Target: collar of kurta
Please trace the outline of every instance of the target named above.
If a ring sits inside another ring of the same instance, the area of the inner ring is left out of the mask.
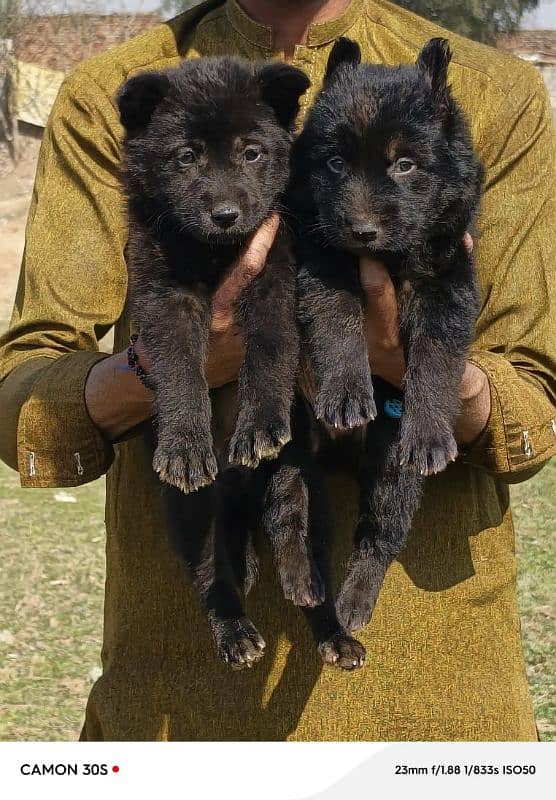
[[[310,47],[316,47],[332,41],[346,33],[362,12],[365,0],[351,0],[345,11],[339,16],[334,19],[323,22],[310,24],[308,31],[306,45]],[[229,21],[236,31],[251,43],[267,50],[272,50],[273,42],[272,28],[254,21],[235,0],[226,0],[226,10]]]

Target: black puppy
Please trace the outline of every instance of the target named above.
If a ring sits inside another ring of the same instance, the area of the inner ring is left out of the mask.
[[[355,545],[337,603],[338,619],[347,631],[357,630],[369,621],[388,566],[403,548],[421,496],[424,476],[443,470],[458,454],[452,428],[458,411],[459,388],[474,329],[478,301],[473,260],[461,241],[466,230],[472,230],[480,199],[482,168],[474,153],[468,126],[446,85],[450,52],[446,40],[433,39],[423,48],[415,64],[396,67],[361,65],[358,45],[341,38],[331,52],[324,84],[293,151],[294,211],[300,220],[298,289],[303,345],[314,379],[314,411],[317,418],[336,429],[361,427],[360,510]],[[363,330],[363,298],[358,276],[358,257],[369,253],[386,264],[397,292],[401,335],[407,367],[402,395],[377,378],[374,389]],[[307,552],[306,562],[313,564],[314,553]],[[298,566],[301,581],[308,567]]]
[[[175,537],[193,573],[194,582],[205,605],[221,657],[239,667],[259,658],[265,643],[244,614],[241,595],[253,578],[252,559],[242,530],[243,517],[239,496],[248,477],[228,464],[256,467],[260,459],[273,458],[290,438],[290,412],[298,360],[298,337],[295,316],[295,267],[285,228],[279,231],[263,272],[248,285],[239,301],[237,314],[245,333],[246,354],[239,378],[237,423],[228,400],[211,399],[204,373],[213,291],[250,236],[273,211],[279,210],[289,177],[291,129],[309,81],[303,72],[283,64],[255,64],[230,57],[189,61],[173,70],[136,75],[123,86],[118,98],[121,120],[125,129],[123,178],[129,201],[128,259],[132,318],[139,327],[151,367],[147,379],[156,396],[157,444],[152,465],[163,481],[179,488],[166,494]]]

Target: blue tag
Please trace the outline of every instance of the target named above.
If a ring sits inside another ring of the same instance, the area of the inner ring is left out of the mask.
[[[402,400],[393,399],[389,399],[384,402],[383,408],[385,415],[392,419],[398,420],[402,417],[404,408]]]

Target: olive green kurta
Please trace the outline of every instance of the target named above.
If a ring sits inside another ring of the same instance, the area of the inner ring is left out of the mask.
[[[493,411],[482,439],[443,474],[430,479],[408,546],[389,572],[371,624],[360,634],[368,652],[368,667],[354,675],[323,668],[310,641],[301,612],[283,602],[264,545],[261,580],[248,600],[249,611],[269,644],[265,660],[250,672],[232,673],[215,659],[208,629],[181,566],[169,551],[162,523],[158,489],[141,436],[112,448],[90,422],[82,397],[86,374],[99,357],[97,340],[114,324],[116,350],[125,348],[130,324],[124,312],[127,278],[124,251],[126,236],[124,205],[117,176],[121,133],[113,98],[122,80],[141,70],[174,66],[183,58],[233,53],[251,58],[283,57],[273,52],[271,31],[249,19],[234,1],[209,3],[80,66],[63,84],[45,134],[27,232],[27,244],[11,328],[1,341],[0,378],[1,454],[19,467],[23,487],[68,486],[90,481],[107,471],[107,582],[102,676],[92,689],[83,735],[87,739],[290,739],[294,740],[535,739],[536,732],[525,674],[516,601],[516,564],[507,483],[532,475],[556,450],[554,336],[554,145],[549,105],[543,83],[534,68],[486,47],[466,41],[381,0],[354,0],[339,19],[310,27],[307,44],[295,49],[294,64],[306,70],[314,84],[302,103],[305,112],[318,89],[333,40],[344,33],[360,42],[366,60],[393,64],[411,59],[430,36],[447,35],[455,51],[449,79],[469,115],[478,152],[487,168],[478,258],[482,301],[472,359],[488,374]],[[350,542],[356,511],[354,483],[349,476],[330,477],[338,531],[335,559],[338,575]]]

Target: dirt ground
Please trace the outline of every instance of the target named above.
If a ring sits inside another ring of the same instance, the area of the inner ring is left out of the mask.
[[[16,165],[10,160],[6,146],[0,146],[0,321],[6,321],[11,313],[24,243],[25,224],[31,195],[40,143],[39,139],[25,138],[20,141],[20,158]]]

